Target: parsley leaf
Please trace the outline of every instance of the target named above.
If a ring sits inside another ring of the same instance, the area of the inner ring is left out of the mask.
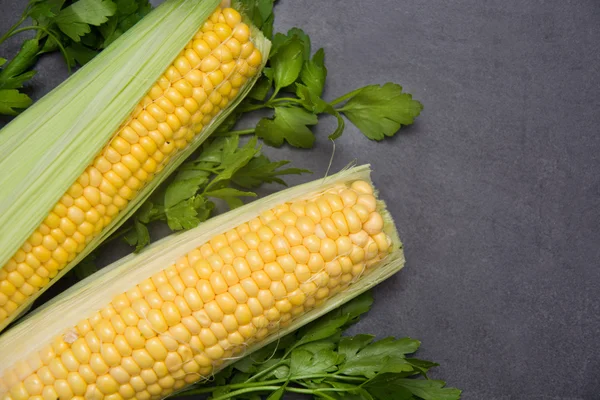
[[[0,89],[0,114],[11,115],[16,115],[22,110],[26,108],[32,104],[31,98],[25,94],[21,93],[17,90],[13,89]]]
[[[232,181],[239,186],[250,189],[258,187],[264,183],[276,183],[287,186],[286,182],[278,177],[285,175],[311,173],[311,171],[305,169],[293,168],[279,169],[282,167],[289,164],[291,161],[281,161],[271,162],[268,157],[261,154],[251,159],[247,164],[236,172],[232,177]]]
[[[357,91],[344,106],[336,110],[341,112],[369,138],[375,140],[381,140],[386,136],[392,136],[404,125],[412,124],[423,108],[421,103],[412,99],[412,95],[403,92],[400,85],[392,83],[387,83],[382,86],[376,85],[367,86]]]
[[[428,380],[406,379],[399,379],[395,382],[400,386],[408,390],[414,395],[425,400],[450,400],[459,399],[461,391],[455,388],[445,388],[445,382],[438,380]]]
[[[305,50],[305,41],[301,38],[297,36],[293,36],[287,39],[283,44],[276,49],[276,53],[271,56],[270,60],[270,64],[273,69],[274,73],[275,93],[279,92],[279,90],[290,85],[295,82],[299,75],[303,65],[303,57]]]
[[[358,317],[368,310],[373,298],[368,292],[352,300],[346,305],[320,318],[299,331],[289,334],[278,342],[272,343],[250,355],[243,358],[215,376],[213,384],[199,384],[179,395],[185,396],[211,392],[211,398],[227,399],[240,398],[255,398],[246,396],[259,394],[278,399],[286,392],[298,392],[312,395],[316,398],[339,399],[387,400],[391,399],[410,400],[459,400],[461,390],[446,387],[443,381],[413,378],[421,373],[417,365],[429,368],[436,365],[428,361],[404,358],[406,354],[416,351],[419,342],[407,338],[401,339],[387,338],[376,342],[372,335],[359,335],[352,337],[341,337],[341,331],[347,326],[349,321],[356,321]]]
[[[301,81],[306,85],[309,90],[317,96],[321,96],[323,91],[327,74],[327,70],[324,64],[324,51],[321,47],[315,54],[312,59],[313,60],[306,61],[300,75]]]
[[[17,54],[8,64],[5,64],[0,72],[0,89],[14,89],[21,88],[24,82],[30,79],[35,75],[35,71],[25,71],[35,63],[39,49],[39,42],[35,38],[24,41],[19,52]]]
[[[111,0],[78,0],[78,1],[60,11],[55,20],[60,30],[76,42],[80,41],[82,36],[91,31],[90,25],[98,26],[106,22],[110,16],[114,15],[118,7]]]
[[[150,237],[149,232],[147,226],[135,217],[134,222],[134,230],[130,231],[124,236],[124,240],[131,246],[135,246],[135,252],[139,252],[146,246],[150,243]]]
[[[315,138],[308,126],[317,124],[318,120],[317,116],[300,108],[275,107],[275,112],[274,119],[263,118],[258,123],[256,129],[256,135],[264,140],[268,144],[272,146],[279,147],[286,141],[294,147],[307,148],[312,148]]]
[[[334,370],[339,356],[332,350],[326,349],[313,353],[305,349],[298,349],[293,351],[292,350],[290,361],[290,373],[292,377],[315,374]]]

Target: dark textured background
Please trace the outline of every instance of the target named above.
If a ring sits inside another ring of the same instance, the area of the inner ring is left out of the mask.
[[[435,375],[464,390],[464,399],[600,399],[600,180],[600,2],[593,0],[565,1],[481,0],[435,1],[281,0],[276,10],[279,31],[298,25],[309,33],[315,45],[325,47],[330,74],[326,94],[331,99],[367,83],[399,82],[426,106],[417,124],[383,143],[369,142],[351,125],[339,140],[333,166],[337,170],[355,159],[373,164],[375,181],[389,205],[406,246],[407,268],[375,290],[376,303],[372,311],[352,331],[417,338],[423,342],[419,356],[442,363]],[[333,146],[325,139],[334,122],[326,117],[319,126],[317,145],[312,151],[266,149],[276,159],[291,159],[296,166],[314,169],[316,177],[325,173]],[[37,98],[68,76],[59,56],[42,58],[32,89]],[[24,4],[23,0],[0,0],[0,32],[12,25]],[[0,56],[12,56],[16,48],[10,44],[0,49]],[[121,256],[121,250],[111,249],[104,261]],[[306,176],[289,180],[294,183],[313,179]]]

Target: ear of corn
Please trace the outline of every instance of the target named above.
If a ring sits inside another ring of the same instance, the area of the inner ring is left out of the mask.
[[[11,229],[0,229],[0,331],[38,296],[95,247],[135,210],[159,183],[193,151],[197,148],[250,90],[266,60],[270,44],[258,31],[244,22],[238,12],[230,8],[220,9],[218,0],[169,0],[155,10],[64,83],[0,131],[0,169],[5,172],[0,176],[0,225]]]
[[[137,255],[128,256],[76,285],[35,312],[0,338],[0,399],[84,398],[89,399],[152,399],[162,398],[192,383],[201,381],[241,356],[246,355],[331,310],[398,271],[404,262],[401,246],[392,221],[382,201],[377,201],[369,180],[369,168],[363,165],[324,179],[289,189],[212,219],[195,229],[161,240]]]

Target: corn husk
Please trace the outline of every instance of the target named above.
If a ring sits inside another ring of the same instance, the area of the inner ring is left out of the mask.
[[[208,241],[214,236],[225,232],[258,216],[263,212],[285,202],[311,197],[338,184],[359,180],[370,181],[370,167],[365,165],[346,170],[329,177],[294,187],[274,194],[211,219],[190,230],[172,235],[153,244],[140,253],[130,255],[106,267],[80,282],[35,311],[0,337],[0,375],[22,358],[41,348],[56,336],[67,334],[72,327],[112,301],[113,297],[124,292],[172,264],[182,256]],[[310,322],[371,288],[399,271],[404,265],[402,246],[393,221],[383,201],[378,201],[378,210],[384,218],[384,230],[392,239],[392,251],[390,255],[369,270],[347,289],[333,296],[320,306],[309,311],[297,318],[288,326],[272,334],[261,341],[250,346],[243,353],[247,355]],[[230,361],[219,368],[225,367]]]
[[[13,255],[44,219],[52,208],[106,144],[121,124],[203,23],[220,4],[220,0],[168,0],[153,11],[67,80],[28,109],[0,131],[0,227],[0,268]],[[147,184],[110,225],[98,236],[45,287],[34,295],[10,317],[0,324],[0,331],[54,282],[66,273],[109,235],[137,209],[156,187],[218,127],[249,91],[260,74],[245,84],[235,101],[213,119],[184,151],[179,152],[151,183]],[[263,55],[263,66],[269,53],[270,43],[256,28],[251,27],[253,43]]]

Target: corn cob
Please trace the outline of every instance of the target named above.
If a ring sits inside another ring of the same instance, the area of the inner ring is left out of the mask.
[[[137,256],[131,256],[91,277],[8,332],[0,340],[0,348],[8,350],[0,357],[0,399],[155,399],[162,398],[186,386],[209,377],[232,360],[272,341],[358,294],[399,270],[403,264],[401,245],[382,202],[376,200],[366,166],[343,172],[326,180],[293,188],[211,220],[196,229],[155,244]]]
[[[124,211],[139,194],[164,168],[196,139],[213,120],[237,98],[241,90],[258,72],[263,62],[261,51],[252,43],[250,28],[233,8],[217,8],[148,92],[106,145],[54,206],[43,221],[4,265],[0,269],[0,330],[18,314],[43,289],[56,280],[57,275],[74,261],[101,232],[105,234],[108,226],[123,215]]]

